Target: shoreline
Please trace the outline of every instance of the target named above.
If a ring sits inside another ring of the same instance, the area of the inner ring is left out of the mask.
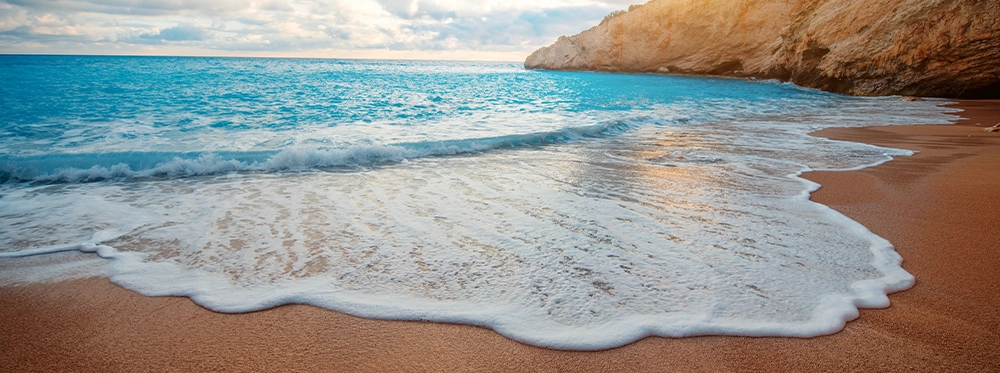
[[[823,185],[809,198],[835,209],[893,243],[917,282],[913,288],[888,295],[892,303],[888,309],[861,309],[861,316],[833,335],[809,338],[707,336],[676,339],[652,337],[618,348],[593,352],[557,351],[521,344],[479,326],[365,319],[303,305],[289,305],[243,314],[222,314],[205,309],[182,297],[144,297],[99,277],[53,283],[0,287],[0,371],[189,371],[220,370],[243,371],[277,370],[392,371],[807,371],[1000,370],[1000,312],[994,305],[1000,294],[1000,197],[1000,133],[986,133],[982,129],[1000,121],[1000,100],[958,101],[964,119],[951,127],[926,125],[827,129],[816,132],[815,136],[914,150],[919,153],[857,171],[823,171],[804,173],[801,177]]]

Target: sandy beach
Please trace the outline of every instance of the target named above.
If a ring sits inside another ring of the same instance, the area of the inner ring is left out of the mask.
[[[0,288],[0,371],[371,371],[611,371],[634,372],[701,371],[1000,371],[1000,283],[1000,132],[988,133],[982,129],[1000,122],[1000,100],[961,101],[964,120],[953,126],[904,126],[822,130],[816,136],[915,150],[920,153],[860,171],[810,173],[804,176],[823,185],[811,198],[834,208],[892,242],[905,261],[903,267],[918,279],[913,289],[891,295],[891,308],[865,310],[840,333],[811,339],[710,336],[678,339],[648,338],[620,348],[593,352],[556,351],[513,342],[490,330],[473,326],[364,319],[303,305],[291,305],[245,314],[222,314],[207,310],[182,297],[145,297],[98,278]],[[3,266],[16,266],[19,259],[6,259]]]

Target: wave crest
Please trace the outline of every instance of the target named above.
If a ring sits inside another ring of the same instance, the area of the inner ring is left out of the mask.
[[[277,151],[192,153],[144,152],[58,155],[0,158],[0,181],[50,182],[61,183],[125,180],[140,178],[175,178],[241,172],[301,171],[329,167],[361,167],[397,163],[407,160],[436,156],[450,156],[495,150],[549,145],[578,140],[616,135],[645,124],[647,117],[636,120],[618,120],[589,126],[571,127],[553,131],[480,138],[389,144],[385,145],[361,145],[338,149],[288,149]]]

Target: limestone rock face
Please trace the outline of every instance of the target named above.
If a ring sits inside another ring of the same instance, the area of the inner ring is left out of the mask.
[[[553,45],[534,51],[524,63],[530,69],[581,70],[666,73],[774,78],[835,92],[858,95],[895,95],[982,98],[1000,98],[1000,3],[995,0],[655,0],[607,19],[599,25],[570,37],[561,37]]]

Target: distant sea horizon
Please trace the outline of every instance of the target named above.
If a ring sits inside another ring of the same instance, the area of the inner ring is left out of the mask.
[[[521,62],[489,62],[318,58],[40,55],[0,54],[0,222],[0,259],[51,258],[0,275],[0,285],[104,275],[121,286],[149,296],[181,295],[218,312],[248,312],[296,302],[370,318],[460,323],[488,327],[511,339],[538,346],[582,350],[613,348],[649,336],[733,335],[806,337],[834,333],[857,315],[857,307],[887,307],[887,293],[908,289],[914,282],[890,243],[841,214],[808,198],[819,186],[798,176],[807,171],[863,169],[913,152],[808,136],[822,128],[915,124],[948,124],[957,119],[941,100],[902,101],[897,97],[850,97],[774,81],[662,75],[525,70]]]
[[[119,57],[126,58],[135,57],[139,58],[148,57],[179,58],[218,58],[223,59],[227,58],[268,59],[289,59],[293,60],[302,59],[335,60],[358,60],[381,61],[426,61],[449,62],[509,62],[514,63],[519,62],[523,62],[525,58],[506,60],[454,59],[422,58],[375,58],[353,57],[317,56],[294,56],[290,55],[286,56],[278,55],[273,56],[261,55],[186,55],[160,54],[92,54],[70,53],[18,53],[0,52],[0,56],[35,56],[44,57],[48,56],[53,57]]]

